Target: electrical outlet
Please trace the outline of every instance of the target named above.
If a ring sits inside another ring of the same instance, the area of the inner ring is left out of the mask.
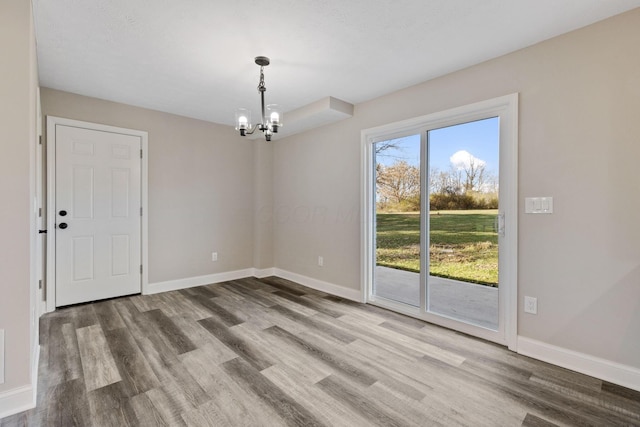
[[[537,314],[537,298],[533,297],[525,296],[524,299],[524,311],[527,313],[533,314]]]
[[[213,261],[217,261],[218,259],[218,253],[216,252],[212,252],[211,256],[211,260]]]
[[[318,259],[318,266],[323,267],[324,261],[322,256],[319,256]]]
[[[5,380],[4,376],[5,362],[4,340],[4,329],[0,329],[0,384],[3,384]]]

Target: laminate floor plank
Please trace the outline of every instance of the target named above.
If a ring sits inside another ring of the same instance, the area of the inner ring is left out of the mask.
[[[75,379],[55,386],[48,402],[47,409],[42,425],[51,426],[74,426],[83,427],[91,424],[91,416],[84,381],[81,379]]]
[[[281,291],[277,291],[269,293],[264,292],[262,296],[271,300],[279,306],[289,309],[289,310],[304,316],[310,316],[314,315],[318,313],[317,311],[304,305],[299,304],[295,302],[288,298],[285,298],[284,295],[288,295]],[[296,295],[289,295],[291,297],[296,297]]]
[[[194,409],[185,407],[176,403],[176,395],[171,393],[171,391],[167,392],[163,389],[152,389],[145,393],[156,410],[161,416],[164,421],[170,426],[176,426],[177,427],[186,426],[186,424],[180,414],[186,410]]]
[[[159,335],[165,340],[169,347],[173,348],[176,354],[181,354],[197,349],[191,341],[175,324],[172,320],[159,309],[144,312],[142,315],[148,318],[153,323],[152,327],[159,331]]]
[[[92,419],[98,425],[105,425],[134,426],[138,424],[138,420],[129,400],[132,396],[131,391],[127,389],[124,382],[117,382],[87,393]]]
[[[120,376],[126,385],[127,390],[133,395],[141,393],[160,386],[160,382],[151,368],[130,332],[126,328],[123,328],[106,331],[105,335],[107,342],[119,371]]]
[[[153,403],[148,394],[150,392],[145,392],[131,398],[130,402],[138,420],[140,420],[140,424],[147,426],[170,427],[171,425],[168,420],[164,418],[162,414]]]
[[[347,406],[340,400],[335,399],[312,384],[308,384],[297,379],[295,371],[291,370],[289,366],[285,365],[273,366],[262,371],[261,374],[263,375],[291,397],[302,403],[319,421],[328,425],[348,427],[369,425],[369,421]]]
[[[199,323],[187,317],[175,317],[171,318],[174,322],[196,346],[196,350],[179,355],[178,359],[182,361],[194,352],[204,352],[205,350],[210,363],[220,364],[239,356],[208,331]]]
[[[84,381],[88,392],[105,386],[121,380],[118,368],[110,350],[106,339],[100,326],[94,325],[83,327],[77,330],[78,344],[80,356],[82,364]]]
[[[346,309],[350,308],[354,314],[369,319],[377,324],[385,321],[396,322],[419,329],[425,326],[425,322],[418,319],[402,315],[373,305],[360,303],[333,296],[328,296],[324,298],[330,301],[338,302],[343,305]],[[441,329],[440,327],[430,325],[430,327]]]
[[[442,422],[436,417],[425,414],[424,407],[424,403],[416,401],[398,393],[393,389],[381,382],[377,382],[363,391],[355,390],[360,394],[366,395],[369,399],[380,407],[384,408],[387,413],[392,414],[392,417],[400,421],[402,425],[438,425]]]
[[[353,381],[360,383],[366,386],[373,384],[377,379],[357,367],[353,362],[327,351],[319,346],[298,337],[276,326],[266,329],[265,332],[279,338],[289,346],[300,352],[303,352],[315,359],[317,364],[319,362],[325,365],[335,373],[348,378]]]
[[[188,316],[195,320],[200,320],[210,316],[209,312],[203,307],[195,302],[190,298],[185,298],[179,293],[168,292],[159,294],[160,300],[158,307],[164,314],[171,318],[178,316]]]
[[[183,411],[194,409],[203,403],[209,400],[204,389],[199,384],[194,377],[186,368],[182,362],[175,364],[167,367],[172,376],[171,381],[164,381],[162,387],[163,391],[165,391],[169,400],[173,402],[173,406]]]
[[[273,365],[273,361],[269,359],[266,355],[257,350],[255,346],[251,343],[242,339],[218,320],[211,317],[198,322],[213,335],[230,349],[253,366],[259,371]]]
[[[233,425],[229,423],[212,402],[208,402],[195,409],[181,414],[182,419],[188,427],[232,427]]]
[[[230,375],[219,365],[209,364],[207,360],[199,357],[198,352],[191,352],[185,362],[185,367],[192,373],[198,372],[201,374],[196,377],[198,381],[206,391],[211,400],[200,406],[206,412],[211,411],[217,416],[224,417],[224,422],[220,425],[239,426],[277,426],[282,425],[282,419],[272,407],[264,403],[255,393],[247,391],[245,384],[240,382],[234,377]]]
[[[348,329],[343,327],[339,323],[335,322],[335,318],[326,315],[322,313],[318,313],[311,316],[305,316],[282,306],[277,305],[269,308],[278,314],[281,318],[293,320],[298,327],[293,329],[299,332],[303,332],[310,329],[316,330],[320,334],[344,343],[349,343],[355,341],[356,337],[348,331]],[[282,327],[281,322],[277,325]],[[289,330],[285,326],[283,329]]]
[[[298,402],[288,396],[279,388],[265,377],[260,374],[254,367],[241,358],[237,358],[225,363],[221,365],[226,372],[244,386],[247,392],[251,391],[266,404],[272,408],[282,418],[284,425],[295,426],[307,426],[311,427],[323,425],[311,412]]]
[[[64,329],[71,327],[71,316],[67,317],[58,316],[51,319],[47,328],[45,329],[47,341],[51,343],[41,357],[45,357],[47,362],[47,373],[48,384],[53,385],[79,378],[81,374],[81,367],[78,363],[78,358],[79,354],[73,354],[73,349],[69,348],[65,339]]]
[[[223,288],[227,290],[236,294],[246,300],[249,300],[255,303],[264,307],[271,307],[277,303],[268,298],[257,293],[256,290],[250,287],[241,286],[241,282],[233,282],[228,282],[222,285]]]
[[[199,304],[207,309],[208,314],[206,317],[216,316],[225,326],[229,327],[243,323],[247,319],[239,317],[232,313],[217,301],[224,297],[210,298],[200,298],[189,294],[188,298],[195,302],[193,303]],[[224,303],[224,299],[220,302]]]
[[[94,309],[95,304],[84,304],[73,307],[65,308],[72,313],[74,326],[77,329],[99,324],[99,321]]]
[[[529,413],[528,413],[520,426],[525,427],[557,427],[557,424],[548,421]]]
[[[312,384],[326,377],[332,373],[332,368],[314,362],[314,358],[310,356],[305,352],[288,345],[276,336],[269,334],[265,334],[264,331],[254,329],[248,324],[243,324],[233,328],[234,333],[256,346],[271,361],[273,365],[286,366],[291,371],[295,373],[296,378],[309,384]]]
[[[270,307],[266,307],[262,309],[262,315],[267,322],[272,326],[278,326],[292,333],[298,333],[302,332],[306,329],[303,322],[300,319],[305,316],[281,306],[277,305]]]
[[[296,296],[301,296],[311,292],[312,290],[287,281],[273,276],[259,279],[259,281],[270,286],[271,287],[281,291],[284,291]]]
[[[345,381],[342,381],[332,375],[317,383],[317,386],[323,391],[336,399],[346,403],[352,410],[368,420],[371,425],[400,427],[404,424],[386,410],[379,407],[379,405],[372,401],[366,396],[359,392]]]
[[[273,325],[264,315],[265,306],[258,304],[252,300],[244,298],[241,300],[231,299],[225,296],[214,299],[216,303],[224,307],[229,312],[241,321],[241,322],[237,324],[249,323],[261,329],[264,329]]]
[[[394,371],[390,370],[380,362],[379,351],[371,352],[372,358],[362,357],[351,351],[351,347],[335,343],[318,334],[314,331],[310,330],[298,335],[302,339],[320,346],[327,352],[344,360],[350,361],[357,364],[358,369],[371,377],[376,379],[375,383],[381,383],[408,398],[419,401],[425,397],[425,394],[412,385],[413,380],[405,375],[401,377]]]
[[[24,412],[0,419],[0,427],[28,427],[29,425],[33,425],[33,421],[29,420],[33,417],[29,413]]]
[[[351,325],[358,324],[362,329],[367,330],[374,336],[381,340],[385,340],[397,346],[412,349],[426,355],[442,361],[453,366],[459,366],[467,359],[457,354],[440,348],[427,342],[418,340],[403,335],[390,332],[386,329],[382,328],[377,325],[371,325],[361,321],[349,315],[345,315],[338,319]]]
[[[114,329],[121,329],[126,327],[120,315],[116,309],[113,300],[109,300],[107,301],[101,302],[94,304],[94,311],[99,323],[104,331],[108,331]]]
[[[293,295],[286,292],[281,291],[277,291],[272,294],[286,299],[300,306],[306,307],[311,310],[310,315],[317,313],[322,313],[335,318],[339,317],[345,314],[345,312],[331,309],[311,298],[304,298],[308,295],[299,296]]]
[[[247,278],[153,295],[139,295],[61,308],[40,318],[40,351],[36,408],[0,420],[0,427],[15,426],[217,426],[249,426],[322,425],[355,427],[376,425],[427,426],[640,426],[640,392],[513,353],[501,346],[376,307],[345,300],[278,277]]]
[[[130,332],[154,373],[161,382],[170,380],[171,376],[166,367],[179,361],[178,357],[173,348],[167,345],[166,341],[162,339],[151,321],[144,314],[148,312],[139,312],[135,305],[130,301],[126,299],[116,303],[116,308],[121,315]]]

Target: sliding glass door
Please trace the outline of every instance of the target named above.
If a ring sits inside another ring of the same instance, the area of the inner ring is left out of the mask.
[[[515,261],[517,252],[515,231],[515,138],[512,99],[502,99],[492,108],[468,109],[467,114],[457,113],[424,118],[363,132],[366,161],[365,233],[364,268],[368,302],[501,343],[511,344],[509,336],[515,337]],[[513,235],[506,237],[506,213],[510,218],[509,229]]]

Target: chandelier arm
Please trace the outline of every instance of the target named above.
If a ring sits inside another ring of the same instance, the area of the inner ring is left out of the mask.
[[[249,129],[251,130],[245,130],[244,134],[249,135],[253,134],[258,128],[260,126],[257,124],[251,128]]]

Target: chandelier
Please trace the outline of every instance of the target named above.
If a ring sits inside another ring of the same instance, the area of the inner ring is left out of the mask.
[[[273,133],[277,133],[282,124],[281,119],[281,114],[276,104],[270,104],[265,106],[265,100],[264,93],[266,90],[264,79],[264,68],[270,64],[269,58],[262,56],[255,57],[255,63],[260,66],[260,80],[257,88],[261,98],[261,122],[252,127],[251,120],[251,111],[245,108],[239,108],[236,112],[235,119],[236,125],[235,129],[239,131],[241,136],[252,135],[256,129],[263,131],[266,141],[271,141],[271,137]]]

